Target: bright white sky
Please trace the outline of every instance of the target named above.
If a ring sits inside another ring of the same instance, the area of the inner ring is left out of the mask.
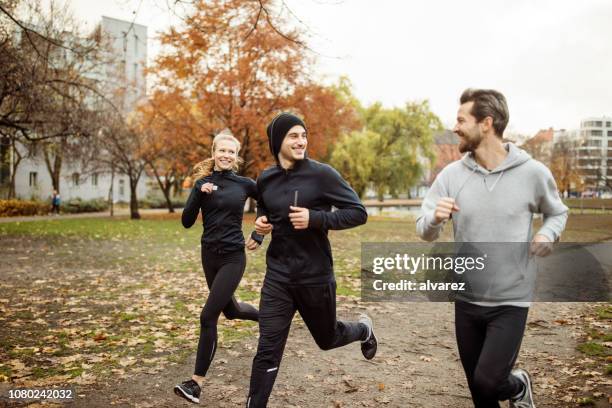
[[[347,75],[353,83],[355,95],[366,104],[379,100],[387,106],[398,106],[407,101],[428,99],[433,110],[447,126],[453,125],[460,93],[467,87],[494,88],[503,92],[508,100],[511,116],[509,131],[533,135],[540,128],[577,128],[581,119],[590,116],[612,116],[612,0],[461,0],[400,1],[396,0],[349,0],[341,1],[309,0],[285,0],[292,11],[310,30],[309,45],[321,55],[316,73],[326,80],[333,80],[340,75]],[[154,39],[157,33],[178,22],[164,5],[171,0],[72,0],[75,14],[90,28],[104,15],[130,21],[149,26],[149,56],[153,57],[160,48]]]

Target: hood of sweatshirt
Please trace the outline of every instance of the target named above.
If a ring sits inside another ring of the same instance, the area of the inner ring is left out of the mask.
[[[512,169],[520,166],[532,159],[528,153],[511,143],[505,143],[504,146],[508,154],[502,163],[494,169],[490,171],[486,169],[477,163],[472,152],[467,153],[461,160],[461,163],[470,170],[470,175],[464,182],[462,186],[459,190],[466,184],[475,173],[478,173],[482,175],[484,179],[484,183],[488,191],[492,192],[506,172]],[[494,177],[488,178],[492,175],[497,175]]]
[[[468,153],[462,157],[461,162],[471,170],[487,175],[502,172],[521,165],[532,159],[530,155],[525,151],[517,147],[511,143],[505,143],[504,146],[508,154],[501,164],[493,170],[489,171],[481,166],[477,163],[472,152]]]

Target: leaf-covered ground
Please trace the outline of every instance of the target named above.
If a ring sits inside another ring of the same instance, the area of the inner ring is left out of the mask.
[[[208,293],[200,267],[199,241],[201,226],[183,230],[177,215],[153,216],[135,222],[127,219],[68,219],[0,224],[0,391],[6,396],[6,390],[20,386],[75,385],[78,396],[76,406],[136,405],[141,406],[175,406],[183,404],[171,392],[172,384],[190,376],[197,342],[199,314]],[[454,342],[452,306],[444,303],[362,304],[359,300],[360,241],[417,241],[413,219],[371,218],[366,225],[356,229],[331,233],[338,287],[339,317],[352,319],[360,310],[373,314],[381,341],[380,355],[371,363],[361,359],[357,344],[325,353],[317,349],[300,319],[296,318],[270,406],[310,406],[469,407],[470,403]],[[534,374],[538,406],[607,406],[611,381],[611,306],[595,304],[535,304],[532,311],[519,362]],[[257,326],[250,322],[220,319],[220,349],[211,370],[203,401],[209,406],[240,406],[244,404],[250,366],[256,345]],[[612,215],[571,215],[564,241],[610,240]],[[265,246],[248,255],[247,272],[236,295],[257,305],[264,268]],[[252,217],[246,216],[245,233],[252,228]]]

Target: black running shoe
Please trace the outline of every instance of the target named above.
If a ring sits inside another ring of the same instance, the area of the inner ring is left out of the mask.
[[[199,403],[199,399],[201,391],[201,389],[197,382],[193,380],[188,380],[174,387],[174,393],[179,396],[184,398],[194,403]]]
[[[372,359],[376,355],[377,349],[377,340],[374,334],[373,329],[373,324],[371,318],[364,314],[360,314],[358,321],[366,326],[368,330],[368,337],[361,342],[361,350],[364,357],[368,360]]]

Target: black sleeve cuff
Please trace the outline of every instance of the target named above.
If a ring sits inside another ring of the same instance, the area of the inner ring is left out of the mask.
[[[311,228],[321,228],[323,221],[323,217],[324,215],[322,211],[320,211],[309,209],[309,225],[307,225]]]
[[[258,243],[260,245],[261,245],[264,239],[264,236],[259,234],[255,231],[252,231],[251,235],[250,235],[252,239]]]

